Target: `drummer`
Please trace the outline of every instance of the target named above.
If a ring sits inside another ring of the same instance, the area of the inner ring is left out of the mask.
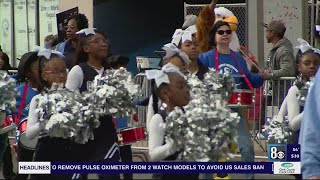
[[[207,52],[203,53],[199,56],[199,62],[207,67],[216,69],[216,70],[224,73],[228,72],[235,76],[235,77],[239,77],[245,75],[251,83],[246,82],[245,78],[235,78],[236,84],[237,84],[237,88],[242,89],[247,88],[251,89],[252,84],[252,88],[257,88],[263,85],[263,81],[262,77],[258,74],[252,73],[248,70],[247,65],[243,57],[238,53],[230,50],[229,45],[231,41],[231,34],[232,32],[228,23],[222,21],[218,21],[214,26],[210,32],[210,38],[211,36],[210,45],[216,48]]]
[[[18,68],[18,81],[23,83],[17,87],[17,91],[19,92],[20,96],[18,96],[16,102],[17,102],[16,107],[16,113],[21,114],[19,120],[18,118],[19,123],[22,119],[28,117],[30,104],[31,100],[34,96],[38,94],[38,93],[37,89],[39,85],[38,76],[38,58],[37,53],[39,52],[28,52],[21,57],[20,62]],[[34,152],[34,150],[27,149],[23,147],[21,143],[19,141],[18,146],[17,154],[18,156],[18,161],[32,161]],[[26,179],[28,178],[28,174],[18,174],[16,178],[17,179]],[[22,106],[22,110],[20,113],[20,106]]]
[[[216,70],[224,73],[228,72],[235,76],[242,76],[245,78],[235,78],[235,82],[238,89],[248,88],[252,90],[259,87],[263,85],[263,80],[259,74],[250,72],[247,67],[246,63],[243,57],[238,53],[230,50],[229,45],[231,41],[231,32],[230,26],[227,22],[217,21],[210,32],[210,45],[216,48],[207,52],[203,53],[199,56],[199,63],[207,67],[212,68]],[[239,122],[238,131],[238,144],[241,155],[241,160],[245,162],[254,162],[254,151],[253,146],[249,132],[244,120],[241,118]],[[247,179],[254,179],[253,175],[247,175]],[[239,111],[236,108],[235,111]]]

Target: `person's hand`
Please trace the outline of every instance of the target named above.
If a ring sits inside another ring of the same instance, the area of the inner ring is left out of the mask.
[[[58,36],[56,35],[51,35],[53,34],[46,36],[44,40],[45,47],[46,46],[47,46],[51,47],[56,40],[57,40]]]
[[[259,73],[259,74],[262,78],[266,80],[266,79],[270,79],[270,75],[268,71],[266,70],[261,70]]]
[[[218,2],[218,0],[212,0],[210,4],[210,9],[213,10],[215,9],[216,5]]]

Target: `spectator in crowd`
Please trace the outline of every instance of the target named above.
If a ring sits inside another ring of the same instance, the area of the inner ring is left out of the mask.
[[[58,51],[62,53],[65,57],[65,61],[66,65],[69,70],[75,65],[75,58],[76,50],[78,42],[78,36],[75,34],[82,29],[88,28],[88,21],[87,17],[83,14],[78,14],[73,16],[72,16],[68,19],[68,23],[65,29],[67,36],[67,40],[61,43],[57,44],[56,49]],[[47,48],[51,48],[53,44],[56,40],[58,36],[54,36],[50,35],[45,38],[45,47]]]
[[[279,84],[278,81],[281,77],[294,77],[296,72],[295,61],[292,44],[286,37],[284,37],[286,30],[285,24],[280,21],[273,21],[268,24],[263,24],[266,29],[266,38],[268,43],[272,43],[273,47],[270,51],[266,64],[267,69],[264,70],[264,73],[262,73],[264,79],[269,79],[274,80],[274,84],[270,86],[274,89],[272,90],[273,96],[273,105],[280,105],[282,102],[288,90],[291,86],[291,81],[281,81]],[[279,95],[278,92],[278,88],[279,90]]]
[[[5,53],[1,51],[0,52],[0,70],[11,70],[12,68],[10,64],[8,55]]]

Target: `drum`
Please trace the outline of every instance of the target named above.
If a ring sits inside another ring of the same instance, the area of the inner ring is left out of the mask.
[[[227,105],[231,108],[248,108],[253,107],[254,98],[253,91],[245,89],[236,89],[232,94],[228,102],[229,104]]]
[[[21,120],[21,121],[18,126],[19,134],[20,132],[19,140],[22,147],[29,150],[34,150],[36,146],[38,139],[39,138],[36,138],[32,139],[32,140],[27,137],[26,136],[26,132],[25,132],[27,128],[28,119],[24,118],[26,119]]]
[[[0,128],[0,134],[4,134],[14,130],[16,129],[16,124],[14,123],[13,116],[9,115],[11,116],[8,116],[5,118],[3,123]]]
[[[146,138],[145,129],[144,127],[130,127],[132,128],[121,129],[123,130],[118,130],[118,144],[129,144],[144,140]]]

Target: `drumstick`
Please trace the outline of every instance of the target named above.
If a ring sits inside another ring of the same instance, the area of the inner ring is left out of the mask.
[[[247,60],[245,61],[251,64],[252,66],[252,64],[260,71],[262,71],[260,67],[255,63],[253,61],[245,52],[242,52],[244,51],[240,48],[239,50],[243,56],[247,57],[243,59]]]

